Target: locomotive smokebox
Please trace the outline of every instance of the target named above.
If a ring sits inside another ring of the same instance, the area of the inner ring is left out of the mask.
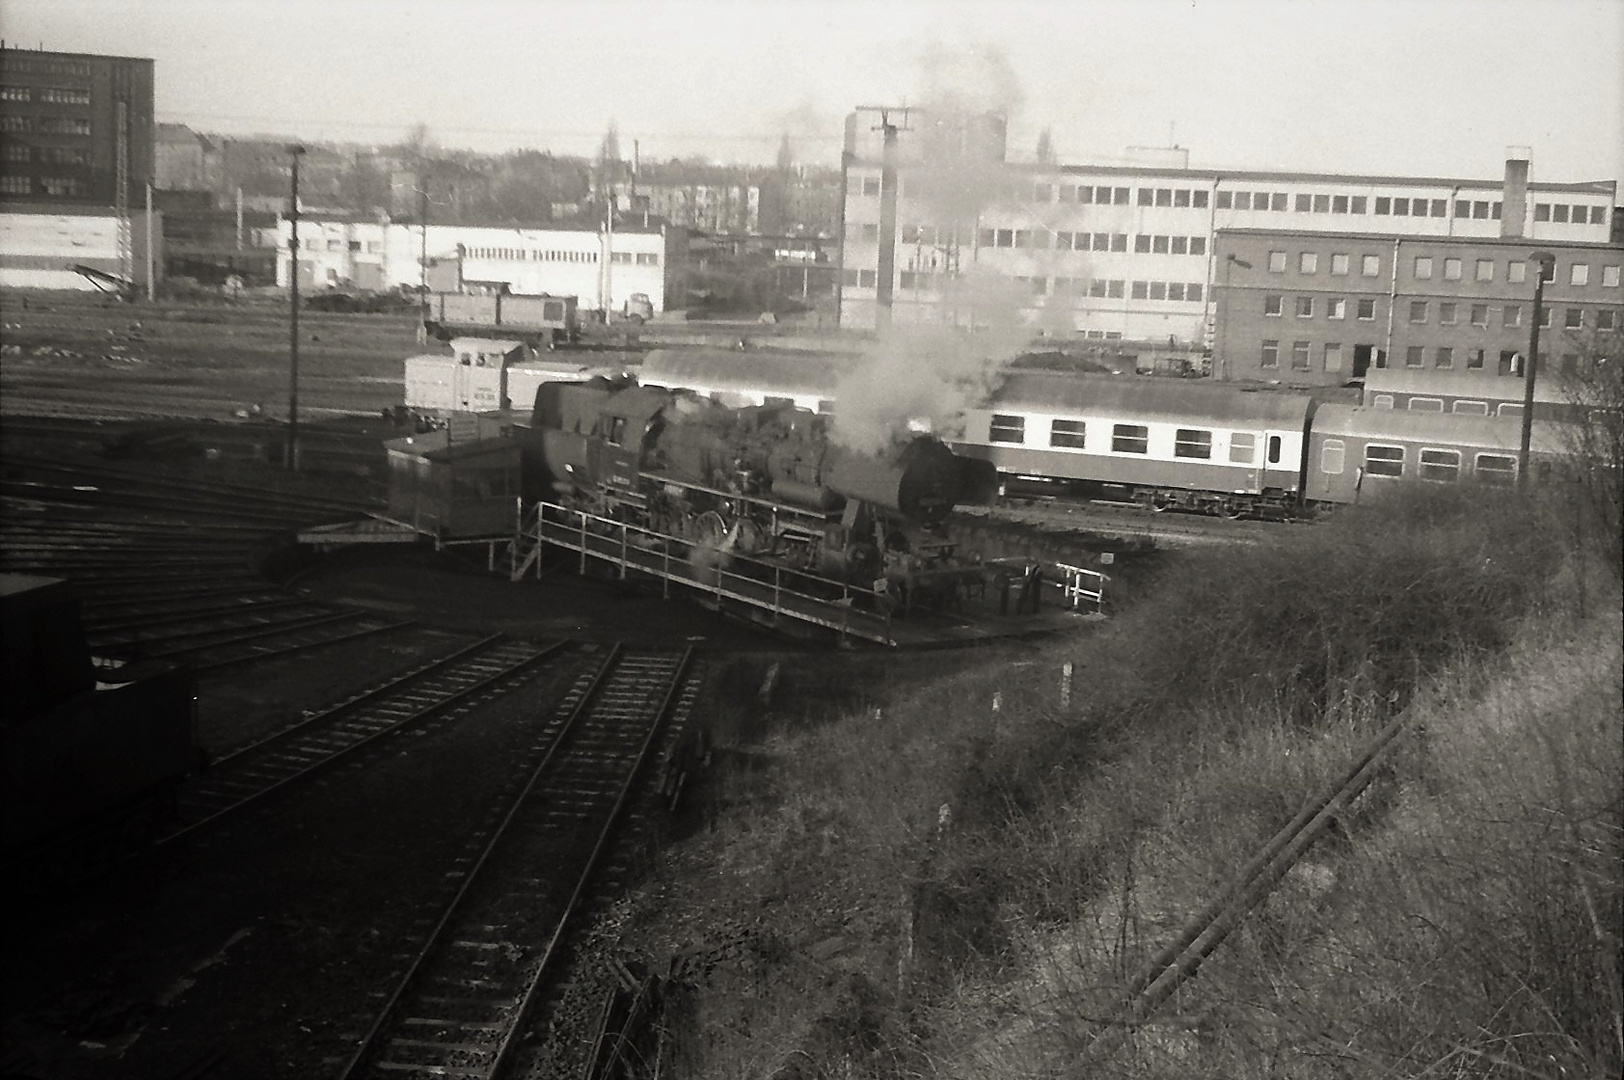
[[[831,446],[825,465],[826,486],[848,499],[856,499],[892,510],[913,521],[929,525],[940,524],[961,499],[965,478],[961,460],[939,441],[924,436],[877,456]]]

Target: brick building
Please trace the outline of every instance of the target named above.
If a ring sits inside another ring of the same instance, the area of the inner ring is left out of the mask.
[[[1217,332],[1213,375],[1222,379],[1271,381],[1300,386],[1333,385],[1364,376],[1369,369],[1402,369],[1479,380],[1520,376],[1530,337],[1536,278],[1531,258],[1538,251],[1555,256],[1555,275],[1543,289],[1541,356],[1543,370],[1572,370],[1581,360],[1587,334],[1624,327],[1624,246],[1520,237],[1403,236],[1389,233],[1224,229],[1217,234]]]

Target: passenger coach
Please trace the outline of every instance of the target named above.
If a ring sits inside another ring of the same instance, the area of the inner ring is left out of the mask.
[[[1315,414],[1308,452],[1304,497],[1306,501],[1344,504],[1379,495],[1393,485],[1414,482],[1512,484],[1517,480],[1522,418],[1412,412],[1366,406],[1321,405]],[[1530,453],[1542,476],[1565,452],[1560,425],[1538,420],[1533,426]]]
[[[992,462],[1002,477],[1047,481],[1137,502],[1154,509],[1174,508],[1235,515],[1265,511],[1284,513],[1295,502],[1300,484],[1302,459],[1313,400],[1310,396],[1167,380],[1134,380],[1031,373],[1009,375],[987,405],[967,414],[965,436],[956,451]]]

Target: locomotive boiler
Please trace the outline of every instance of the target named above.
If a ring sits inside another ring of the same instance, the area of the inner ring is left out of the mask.
[[[692,393],[600,379],[584,384],[545,384],[538,389],[524,468],[529,498],[559,503],[685,541],[694,559],[744,557],[866,585],[881,581],[908,584],[953,565],[953,551],[943,526],[954,505],[992,502],[997,478],[989,463],[962,458],[931,436],[903,436],[878,453],[864,453],[831,442],[824,417],[787,405],[731,408]]]

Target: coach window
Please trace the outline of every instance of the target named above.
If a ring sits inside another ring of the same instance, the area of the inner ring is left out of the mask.
[[[1422,300],[1410,302],[1409,322],[1413,323],[1425,323],[1427,320],[1429,301]]]
[[[1458,480],[1460,468],[1460,452],[1452,450],[1431,448],[1424,448],[1420,451],[1419,472],[1423,479],[1451,483]]]
[[[1279,341],[1274,339],[1264,339],[1261,344],[1260,367],[1270,369],[1278,367],[1279,355]]]
[[[993,414],[989,431],[989,441],[996,443],[1024,444],[1024,434],[1025,420],[1024,416]]]
[[[1394,408],[1394,397],[1390,394],[1376,394],[1372,400],[1371,407],[1378,409],[1386,409],[1390,410]]]
[[[605,440],[612,445],[622,446],[626,424],[626,417],[612,417],[609,429]]]
[[[1426,256],[1417,256],[1414,261],[1414,277],[1419,280],[1431,279],[1432,274],[1433,258]]]
[[[1403,447],[1377,444],[1367,444],[1365,451],[1365,460],[1364,467],[1367,474],[1377,476],[1400,477],[1403,473],[1405,451]]]
[[[1230,432],[1230,440],[1229,459],[1231,463],[1250,464],[1255,461],[1255,434],[1248,432]]]
[[[1344,276],[1349,275],[1350,267],[1349,255],[1345,253],[1332,253],[1331,258],[1330,271],[1331,275]]]
[[[1451,410],[1454,414],[1488,416],[1488,406],[1486,402],[1473,400],[1457,400],[1452,403]]]
[[[1341,343],[1325,343],[1323,353],[1324,370],[1328,372],[1340,372],[1343,367],[1343,348]]]
[[[1085,444],[1085,422],[1080,420],[1070,420],[1056,419],[1051,423],[1050,442],[1051,447],[1083,449]]]
[[[1339,475],[1343,472],[1345,455],[1344,442],[1339,439],[1328,439],[1323,442],[1320,465],[1321,473],[1329,475]]]
[[[1270,435],[1267,441],[1267,462],[1271,465],[1277,465],[1281,462],[1282,444],[1282,438],[1277,435]]]
[[[1516,459],[1508,455],[1480,453],[1476,455],[1474,466],[1474,474],[1477,480],[1484,483],[1507,485],[1514,483],[1516,475]]]
[[[1458,281],[1462,279],[1463,265],[1462,258],[1448,257],[1444,259],[1443,275],[1445,280]]]
[[[1566,308],[1564,314],[1564,325],[1566,329],[1578,329],[1582,328],[1583,320],[1583,309],[1577,308]]]
[[[1416,396],[1411,398],[1408,403],[1408,410],[1418,412],[1443,413],[1443,402],[1441,398]]]
[[[1212,431],[1199,429],[1176,429],[1174,453],[1177,458],[1211,459]]]
[[[1497,410],[1497,415],[1501,417],[1521,417],[1523,410],[1523,406],[1519,403],[1503,402],[1498,405]]]
[[[1314,313],[1314,296],[1298,296],[1296,299],[1296,316],[1299,318],[1311,318]]]
[[[1316,273],[1317,269],[1317,253],[1313,252],[1301,252],[1299,258],[1299,273],[1306,275],[1311,275]]]
[[[1379,277],[1381,260],[1379,255],[1366,254],[1361,257],[1361,275],[1367,277]]]
[[[1119,453],[1144,454],[1148,453],[1148,429],[1145,425],[1115,424],[1113,428],[1112,451]]]

